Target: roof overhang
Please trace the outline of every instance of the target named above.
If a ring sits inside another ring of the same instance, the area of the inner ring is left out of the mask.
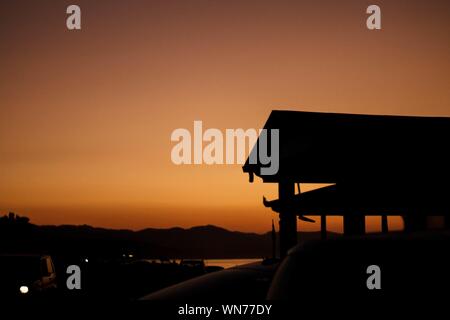
[[[288,181],[304,183],[356,183],[364,181],[395,181],[407,184],[414,183],[418,188],[422,185],[436,185],[446,183],[450,178],[450,156],[449,150],[450,127],[450,118],[442,117],[424,117],[369,115],[282,111],[274,110],[270,115],[263,129],[279,129],[280,140],[279,145],[279,171],[274,175],[261,175],[261,168],[266,166],[260,163],[250,164],[248,158],[242,170],[249,174],[251,182],[254,174],[266,182]]]
[[[437,215],[450,216],[450,208],[448,202],[450,198],[448,189],[433,190],[429,189],[418,189],[414,192],[412,189],[405,192],[401,189],[397,189],[398,185],[386,185],[382,186],[372,185],[360,185],[350,186],[338,184],[295,195],[290,199],[282,201],[278,199],[270,201],[264,200],[264,205],[276,212],[284,210],[300,215],[326,215],[330,216],[337,215],[365,215],[369,216],[390,215]]]

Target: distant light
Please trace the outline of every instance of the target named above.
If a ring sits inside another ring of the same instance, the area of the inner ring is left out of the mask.
[[[86,262],[87,264],[89,261],[87,258],[83,260]]]
[[[129,256],[129,258],[133,258],[133,254],[129,254],[128,258]]]
[[[26,286],[21,286],[19,289],[22,294],[27,294],[29,292],[29,288]]]

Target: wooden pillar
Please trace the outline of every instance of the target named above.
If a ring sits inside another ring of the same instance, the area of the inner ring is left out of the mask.
[[[423,215],[411,214],[403,216],[404,224],[404,228],[405,232],[413,232],[426,230],[427,222],[427,217]]]
[[[273,219],[272,220],[272,234],[271,232],[272,238],[272,258],[275,259],[276,259],[277,255],[276,254],[276,232]]]
[[[428,216],[427,219],[427,227],[426,225],[427,230],[434,229],[443,229],[445,226],[445,217],[443,216]]]
[[[348,215],[344,215],[344,235],[360,235],[365,234],[365,215],[349,214]]]
[[[279,215],[280,219],[279,222],[280,256],[281,258],[285,257],[289,249],[296,245],[297,241],[297,218],[295,214],[286,209],[282,209]],[[295,194],[295,185],[293,182],[283,181],[279,183],[279,198],[281,201],[288,200],[293,198]]]
[[[321,239],[326,239],[327,235],[326,224],[326,215],[321,215]]]
[[[382,219],[381,222],[381,229],[382,233],[388,233],[389,229],[388,231],[388,219],[387,215],[382,215],[381,218]]]

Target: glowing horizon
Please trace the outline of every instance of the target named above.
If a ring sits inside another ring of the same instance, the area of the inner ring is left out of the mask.
[[[409,1],[405,3],[377,1],[383,12],[383,30],[369,32],[365,26],[365,3],[350,1],[338,4],[330,0],[316,2],[292,1],[247,3],[198,1],[190,3],[181,0],[141,2],[137,1],[82,1],[76,2],[82,9],[82,30],[72,32],[65,28],[65,9],[70,2],[34,1],[1,2],[0,6],[2,71],[0,77],[0,215],[12,211],[29,217],[36,224],[85,224],[115,228],[141,229],[147,227],[189,226],[212,224],[232,230],[262,232],[270,230],[271,220],[278,216],[262,206],[262,197],[277,198],[277,186],[256,180],[251,185],[239,165],[217,166],[177,166],[172,163],[170,134],[175,128],[191,127],[194,120],[202,120],[209,128],[262,128],[272,109],[374,114],[450,116],[450,48],[447,36],[450,26],[448,1]],[[329,219],[329,229],[340,229],[338,219]],[[312,230],[315,226],[299,223],[299,230]]]

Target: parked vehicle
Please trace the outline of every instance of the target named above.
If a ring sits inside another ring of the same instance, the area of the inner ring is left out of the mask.
[[[32,296],[41,296],[49,293],[57,288],[56,274],[53,262],[51,257],[47,255],[0,255],[0,296],[7,298],[24,298]]]

